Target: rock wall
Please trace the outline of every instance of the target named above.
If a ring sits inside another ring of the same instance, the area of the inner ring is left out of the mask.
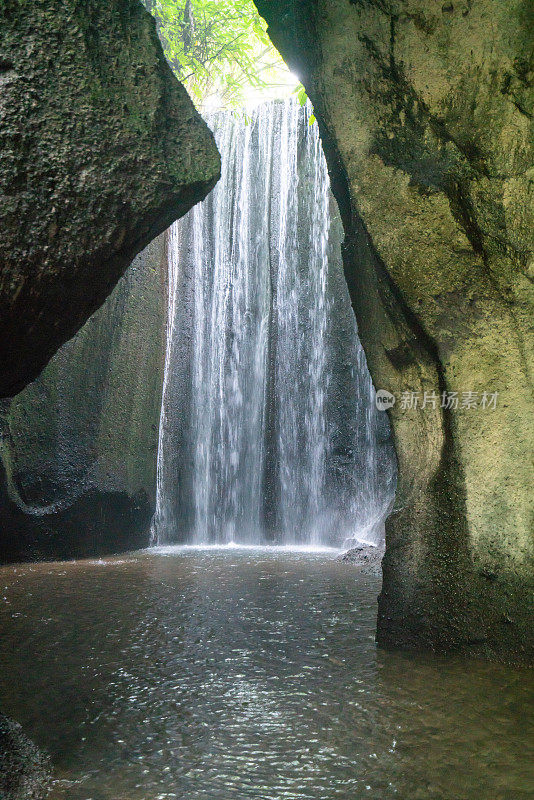
[[[316,109],[333,185],[345,223],[345,272],[374,384],[395,394],[397,402],[390,412],[399,466],[396,508],[388,520],[383,589],[379,601],[378,640],[381,645],[419,648],[456,649],[513,660],[532,658],[533,495],[532,446],[534,431],[532,372],[533,253],[532,88],[532,5],[522,0],[470,0],[438,3],[433,0],[255,0],[273,40],[292,69],[299,74]],[[482,408],[484,393],[498,393],[496,408]],[[464,392],[476,392],[477,408],[467,407]],[[458,392],[458,409],[449,400],[449,392]],[[453,407],[440,407],[443,393]]]
[[[2,417],[2,485],[0,489],[0,563],[9,561],[82,557],[147,546],[155,499],[158,431],[163,375],[167,274],[165,237],[163,233],[138,256],[104,304],[71,341],[63,346],[38,378],[10,402]]]
[[[62,343],[72,336],[105,299],[134,256],[172,222],[207,194],[219,176],[219,158],[211,134],[165,61],[153,20],[138,0],[34,0],[0,0],[0,229],[3,237],[0,258],[0,339],[4,344],[0,353],[0,397],[12,396],[34,378]]]

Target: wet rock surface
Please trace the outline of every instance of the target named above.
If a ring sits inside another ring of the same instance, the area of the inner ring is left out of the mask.
[[[0,797],[4,800],[40,800],[47,796],[50,785],[50,767],[48,759],[24,734],[19,724],[0,714]]]
[[[364,573],[379,576],[381,575],[381,564],[386,548],[382,545],[376,546],[363,544],[356,544],[341,555],[339,559],[343,562],[355,565]]]
[[[61,344],[73,335],[102,303],[136,254],[178,217],[206,195],[218,178],[221,163],[211,134],[165,61],[152,19],[137,0],[94,0],[81,4],[72,0],[37,0],[28,4],[7,0],[0,6],[0,229],[3,237],[0,258],[0,339],[4,343],[0,357],[0,396],[12,396],[37,375]]]
[[[387,543],[378,627],[379,643],[393,647],[458,649],[508,660],[529,661],[534,653],[529,598],[533,587],[532,471],[529,450],[533,439],[532,326],[533,309],[532,134],[533,69],[531,43],[532,12],[515,0],[441,4],[432,1],[332,0],[256,1],[257,7],[268,22],[270,35],[291,68],[301,77],[315,108],[335,192],[345,224],[345,270],[362,342],[376,387],[390,391],[397,401],[389,411],[399,466],[396,505],[387,522]],[[498,393],[495,409],[483,404],[484,393]],[[464,401],[471,392],[476,398],[475,408]]]

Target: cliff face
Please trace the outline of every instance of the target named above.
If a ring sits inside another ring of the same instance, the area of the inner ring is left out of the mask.
[[[379,602],[378,641],[386,646],[457,648],[514,659],[527,659],[533,653],[528,597],[532,588],[533,478],[530,453],[533,437],[532,362],[533,265],[532,78],[532,7],[521,0],[437,3],[432,0],[289,0],[285,2],[257,0],[256,5],[268,22],[271,37],[292,69],[300,75],[316,110],[334,188],[345,223],[345,269],[361,337],[376,387],[390,390],[398,400],[390,412],[399,466],[399,480],[395,510],[388,520],[383,590]],[[498,393],[496,408],[486,407],[491,394]]]
[[[210,191],[219,174],[219,159],[212,135],[165,62],[152,19],[137,0],[92,0],[82,3],[72,0],[2,0],[0,7],[0,228],[3,236],[0,257],[0,339],[4,343],[0,357],[0,396],[12,396],[34,378],[62,343],[72,336],[107,296],[136,253]]]
[[[0,490],[0,562],[45,558],[63,558],[97,555],[148,545],[149,527],[155,504],[158,431],[163,375],[164,340],[166,319],[166,268],[165,235],[159,236],[134,261],[103,306],[90,319],[76,336],[61,348],[37,380],[12,400],[2,418],[2,486]]]

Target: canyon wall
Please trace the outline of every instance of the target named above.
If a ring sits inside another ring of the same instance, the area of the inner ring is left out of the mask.
[[[0,258],[0,397],[12,396],[37,375],[61,344],[72,336],[102,303],[135,255],[164,229],[206,195],[218,178],[221,163],[211,134],[167,64],[156,34],[154,21],[137,0],[92,0],[82,3],[72,0],[1,0],[0,5],[0,228],[2,235]]]
[[[378,642],[389,647],[452,649],[518,661],[532,658],[533,494],[532,448],[534,415],[532,377],[533,248],[532,91],[532,6],[522,0],[472,0],[438,3],[433,0],[255,0],[273,40],[290,67],[301,77],[316,111],[334,189],[345,226],[345,272],[374,385],[393,393],[397,403],[389,410],[399,465],[399,480],[395,508],[388,521],[383,590],[379,599]]]
[[[1,418],[0,513],[0,562],[93,556],[146,546],[149,540],[149,526],[155,507],[157,447],[165,343],[167,272],[165,235],[160,235],[134,261],[105,303],[73,338],[59,350],[37,380],[6,404]]]

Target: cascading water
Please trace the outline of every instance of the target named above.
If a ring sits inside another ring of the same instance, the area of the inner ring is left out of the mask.
[[[152,526],[155,543],[217,543],[341,545],[347,537],[375,540],[393,495],[394,464],[385,415],[375,410],[374,393],[357,333],[342,270],[341,253],[342,228],[330,190],[327,170],[316,126],[308,124],[310,111],[292,100],[261,105],[247,118],[221,112],[210,120],[222,157],[222,178],[210,196],[170,229],[168,244],[169,283],[167,339],[158,454],[157,508]]]

